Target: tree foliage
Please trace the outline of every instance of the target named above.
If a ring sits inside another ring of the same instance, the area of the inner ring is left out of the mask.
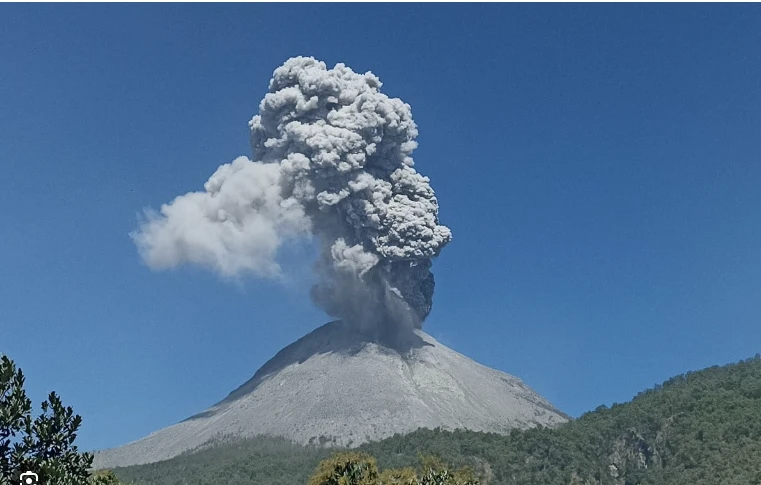
[[[119,485],[122,483],[114,473],[113,471],[109,470],[98,470],[93,473],[90,477],[89,485]]]
[[[413,467],[403,467],[405,468],[393,469],[387,469],[382,471],[379,476],[378,482],[384,485],[417,485],[417,474]]]
[[[379,474],[376,461],[372,456],[361,452],[340,452],[325,460],[319,464],[308,485],[477,485],[478,481],[472,476],[468,470],[461,470],[457,472],[450,472],[447,466],[438,458],[427,456],[421,460],[421,472],[420,476],[412,467],[396,469],[387,469]]]
[[[343,452],[335,455],[321,462],[318,466],[316,471],[309,481],[309,485],[376,485],[378,481],[378,469],[375,459],[365,453],[357,452]]]
[[[36,417],[32,417],[32,405],[24,390],[25,379],[22,371],[6,356],[0,354],[0,485],[17,484],[21,472],[30,471],[38,474],[41,483],[61,485],[81,485],[87,483],[92,456],[86,453],[80,453],[74,444],[81,421],[81,416],[74,414],[72,408],[64,406],[56,393],[50,393],[46,401],[42,403],[42,413]]]

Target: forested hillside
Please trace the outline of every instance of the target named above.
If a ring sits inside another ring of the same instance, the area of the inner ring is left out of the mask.
[[[557,429],[536,429],[514,432],[508,436],[464,431],[449,432],[425,430],[362,446],[361,450],[377,458],[380,467],[393,468],[417,465],[420,455],[435,455],[454,466],[471,466],[486,484],[566,485],[573,484],[626,485],[669,485],[684,484],[761,485],[761,356],[738,363],[680,375],[635,397],[631,402],[607,408],[603,406]],[[276,439],[263,438],[221,445],[165,462],[115,470],[120,478],[142,485],[191,485],[216,484],[221,480],[244,484],[305,484],[319,462],[335,450],[297,447]]]

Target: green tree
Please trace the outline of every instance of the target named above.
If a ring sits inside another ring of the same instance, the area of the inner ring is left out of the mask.
[[[464,468],[451,472],[441,460],[432,456],[421,456],[422,476],[418,476],[413,468],[388,469],[379,473],[375,458],[365,453],[357,452],[343,452],[336,454],[320,463],[310,481],[308,485],[478,485],[478,481],[470,469]]]
[[[355,452],[345,452],[336,454],[320,463],[309,482],[309,485],[376,485],[378,478],[378,470],[375,459],[365,453]]]
[[[378,481],[380,485],[418,485],[418,479],[417,474],[413,468],[409,467],[403,467],[405,468],[393,469],[388,469],[384,470],[380,473]]]
[[[17,484],[20,472],[29,471],[37,473],[41,483],[61,485],[82,485],[87,483],[90,476],[88,470],[92,464],[93,456],[87,453],[80,453],[74,444],[81,421],[81,416],[74,414],[72,408],[64,406],[58,396],[53,391],[42,405],[42,413],[36,417],[32,418],[32,405],[24,390],[25,379],[21,369],[17,369],[14,362],[4,355],[0,355],[0,485]]]
[[[450,471],[450,467],[445,464],[445,462],[438,457],[433,455],[420,455],[420,464],[423,472],[421,477],[417,480],[419,485],[478,485],[478,480],[474,472],[469,467],[464,467]]]
[[[94,472],[89,481],[90,485],[119,485],[122,483],[111,470],[99,470]]]

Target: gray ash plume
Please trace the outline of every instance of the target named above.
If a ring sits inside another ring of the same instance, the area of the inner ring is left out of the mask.
[[[411,157],[418,132],[408,104],[380,93],[381,82],[373,73],[357,74],[341,63],[330,69],[314,58],[296,57],[275,70],[267,93],[259,106],[259,113],[250,122],[253,158],[240,157],[218,168],[204,186],[205,190],[182,195],[162,207],[160,213],[151,212],[132,236],[146,264],[157,270],[191,263],[209,267],[227,278],[247,273],[262,277],[278,277],[282,271],[277,261],[278,250],[288,239],[315,238],[322,251],[316,266],[318,281],[312,292],[313,300],[329,314],[347,321],[378,337],[397,333],[401,329],[420,328],[431,309],[434,285],[430,262],[452,238],[450,230],[438,222],[438,203],[428,179],[416,171]]]

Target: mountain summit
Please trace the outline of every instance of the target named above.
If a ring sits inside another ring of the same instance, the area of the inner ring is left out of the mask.
[[[514,376],[486,367],[441,344],[425,332],[417,330],[402,344],[391,347],[374,342],[349,325],[336,321],[322,326],[282,350],[257,371],[252,378],[222,401],[205,411],[129,444],[95,453],[95,468],[108,468],[161,461],[198,448],[215,439],[252,437],[258,435],[281,436],[302,444],[324,444],[350,447],[423,428],[464,429],[505,433],[514,428],[524,429],[538,425],[552,427],[567,421],[566,416]]]

